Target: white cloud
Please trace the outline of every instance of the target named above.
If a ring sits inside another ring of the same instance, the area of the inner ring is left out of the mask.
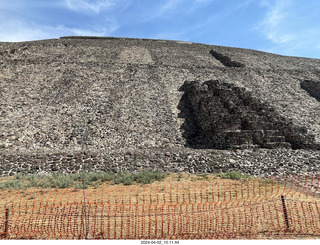
[[[181,0],[168,0],[157,10],[157,14],[153,17],[158,17],[163,15],[169,11],[174,10],[178,7],[177,6],[181,3]]]
[[[26,24],[19,22],[12,23],[6,26],[6,31],[1,31],[0,36],[0,41],[5,42],[15,42],[24,41],[37,40],[44,39],[48,38],[48,34],[44,32],[41,30],[29,27],[29,28],[24,25]],[[2,30],[4,29],[2,25],[0,25],[0,29]]]
[[[93,36],[108,36],[118,29],[119,27],[117,19],[112,14],[108,14],[108,16],[91,16],[90,18],[91,24],[75,23],[72,20],[72,15],[70,15],[70,21],[63,22],[56,18],[59,16],[59,12],[52,12],[51,19],[46,19],[46,14],[52,6],[56,10],[65,9],[67,0],[62,0],[58,0],[53,3],[46,2],[38,0],[32,0],[32,6],[25,6],[23,5],[16,7],[22,0],[12,0],[12,4],[8,1],[5,5],[0,4],[0,41],[16,42],[21,41],[41,40],[42,39],[58,38],[62,36],[76,35]],[[111,1],[101,1],[101,0],[92,2],[81,0],[68,0],[68,1],[75,10],[80,11],[84,10],[85,7],[89,8],[91,12],[97,13],[113,6]],[[117,0],[122,9],[128,6],[122,3],[122,0]]]
[[[263,21],[258,24],[257,28],[269,39],[275,43],[285,43],[294,39],[295,38],[293,34],[288,32],[285,27],[289,17],[288,14],[287,9],[290,5],[290,1],[286,0],[277,1],[273,5],[268,1],[262,1],[262,5],[268,9],[266,16]]]
[[[116,5],[114,0],[97,0],[93,1],[85,0],[65,0],[65,3],[68,8],[74,11],[81,12],[86,12],[91,11],[89,12],[99,13],[103,11],[108,10],[115,6]]]
[[[263,19],[257,24],[256,29],[267,39],[273,43],[271,47],[267,48],[267,51],[281,54],[297,56],[315,57],[318,43],[320,36],[319,30],[320,28],[320,20],[318,10],[320,6],[320,2],[316,1],[311,4],[306,4],[298,0],[263,0],[260,5],[266,9],[266,13]]]
[[[216,0],[194,0],[194,3],[197,4],[201,4],[206,5],[211,3]]]
[[[0,41],[11,42],[28,41],[45,39],[58,38],[62,36],[71,36],[75,35],[88,36],[107,36],[112,34],[118,27],[115,23],[108,23],[103,27],[98,27],[90,29],[73,28],[67,27],[63,25],[53,26],[44,25],[28,22],[17,21],[11,20],[13,21],[3,22],[0,25]]]
[[[103,28],[90,29],[70,28],[63,26],[57,26],[59,27],[55,27],[53,31],[55,31],[58,33],[64,33],[64,35],[70,35],[89,36],[105,36],[110,35],[113,31],[117,29],[117,27],[115,26],[111,26]]]
[[[189,1],[185,0],[165,0],[167,1],[162,1],[162,3],[158,5],[156,3],[153,7],[150,12],[146,13],[148,14],[142,18],[144,22],[146,22],[159,18],[172,18],[173,15],[178,16],[183,15],[187,15],[194,12],[200,8],[205,6],[213,2],[218,1],[216,0],[193,0]]]
[[[240,9],[244,9],[251,5],[253,3],[257,1],[255,0],[243,0],[243,2],[242,0],[240,4],[239,2],[238,8]]]

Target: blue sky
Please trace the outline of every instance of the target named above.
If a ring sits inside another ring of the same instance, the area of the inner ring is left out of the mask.
[[[255,49],[284,55],[320,58],[320,0],[315,0],[0,0],[0,41],[27,41],[54,38],[71,35],[106,36],[178,40],[225,46]]]

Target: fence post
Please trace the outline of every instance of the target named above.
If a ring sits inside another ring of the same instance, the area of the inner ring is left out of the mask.
[[[4,238],[6,238],[8,234],[9,219],[9,208],[6,208],[5,217],[5,225]]]
[[[287,230],[289,229],[289,223],[287,211],[285,203],[285,200],[283,195],[281,195],[281,198],[283,209],[285,222]]]

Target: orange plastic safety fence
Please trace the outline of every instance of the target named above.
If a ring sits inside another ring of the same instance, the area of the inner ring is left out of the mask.
[[[160,183],[141,186],[132,186],[112,185],[102,188],[85,190],[85,203],[82,190],[65,189],[61,190],[42,190],[12,191],[6,190],[0,192],[0,234],[2,239],[257,239],[300,238],[320,238],[320,220],[319,175],[311,176],[290,176],[273,179],[250,179],[241,181],[231,180],[223,180],[199,181],[180,183]]]

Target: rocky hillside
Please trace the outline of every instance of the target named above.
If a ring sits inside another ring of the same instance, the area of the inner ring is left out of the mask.
[[[8,175],[20,172],[48,172],[53,171],[74,172],[84,167],[88,170],[129,171],[151,170],[201,172],[236,170],[257,175],[309,171],[316,171],[320,162],[320,60],[282,56],[250,50],[173,41],[114,38],[67,37],[58,39],[17,43],[0,43],[0,175]]]

